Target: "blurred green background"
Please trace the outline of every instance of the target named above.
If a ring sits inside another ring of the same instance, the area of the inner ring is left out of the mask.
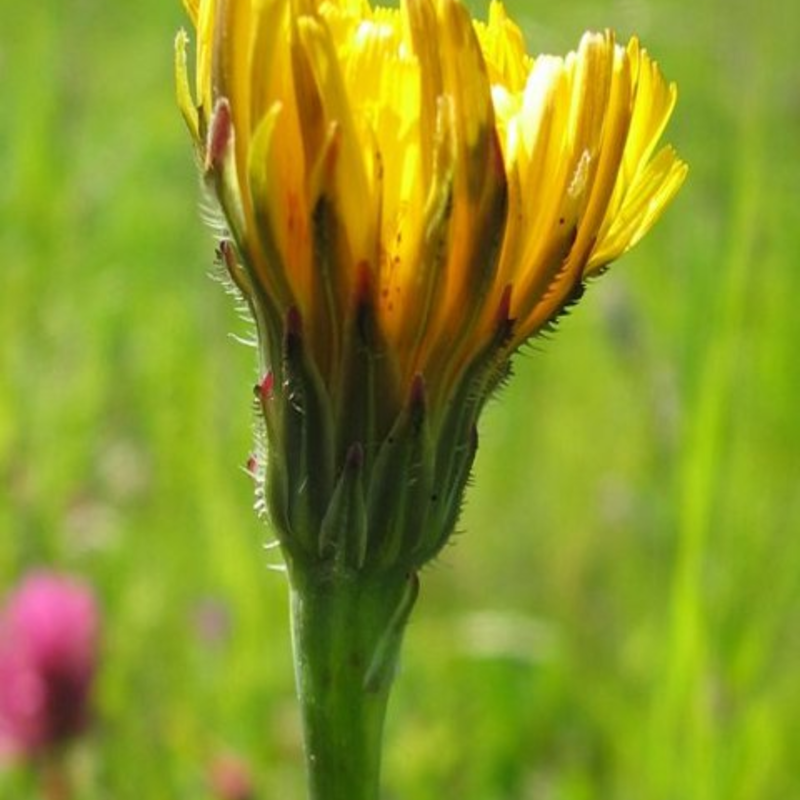
[[[536,342],[517,361],[516,378],[485,416],[475,479],[455,543],[426,573],[391,706],[386,741],[386,800],[788,800],[800,796],[800,490],[800,266],[800,74],[796,60],[800,7],[792,0],[755,5],[737,0],[581,0],[551,4],[510,2],[533,52],[570,50],[585,28],[613,26],[622,38],[637,32],[681,91],[668,136],[691,166],[688,183],[655,231],[595,286],[551,340]],[[285,579],[267,567],[278,558],[261,547],[271,536],[253,516],[250,480],[240,469],[250,450],[254,355],[230,336],[248,334],[230,302],[210,279],[213,243],[198,214],[198,184],[188,140],[173,100],[172,36],[184,19],[177,0],[106,3],[99,0],[46,0],[28,5],[0,2],[0,591],[32,565],[51,564],[86,576],[97,586],[105,612],[104,656],[95,733],[75,754],[80,798],[208,800],[208,767],[221,752],[236,753],[252,767],[259,799],[303,797],[299,724],[293,698]],[[22,770],[0,773],[0,799],[35,797]]]

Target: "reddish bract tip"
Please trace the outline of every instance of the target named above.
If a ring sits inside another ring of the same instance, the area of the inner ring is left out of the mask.
[[[233,131],[230,105],[228,99],[223,97],[218,99],[213,110],[208,132],[204,169],[206,173],[219,167],[232,138]]]
[[[363,305],[371,301],[373,280],[371,267],[368,261],[363,260],[358,263],[356,270],[355,295],[357,305]]]
[[[411,417],[418,429],[421,426],[426,412],[426,406],[427,402],[426,393],[426,387],[423,375],[417,372],[412,382],[409,397],[409,409]]]
[[[349,448],[346,456],[345,467],[349,470],[355,472],[361,469],[364,459],[364,454],[362,445],[358,442],[354,442]]]
[[[295,306],[291,306],[287,311],[284,323],[283,338],[283,358],[293,364],[300,355],[302,351],[302,318],[299,310]]]
[[[426,390],[424,377],[421,373],[417,373],[412,381],[410,395],[410,404],[413,406],[423,406],[424,408],[425,402]]]
[[[258,475],[259,463],[257,457],[252,453],[248,458],[246,464],[246,470],[251,477],[256,477]]]
[[[356,267],[354,294],[354,314],[356,329],[362,342],[368,346],[372,345],[373,337],[372,333],[373,327],[373,275],[369,262],[362,260]]]
[[[300,339],[302,333],[302,317],[299,310],[296,306],[291,306],[287,312],[285,322],[285,335]]]
[[[219,254],[221,259],[229,271],[236,269],[238,265],[235,250],[232,242],[227,239],[222,239],[219,243]]]
[[[504,325],[510,321],[511,296],[512,292],[512,284],[509,283],[505,286],[497,309],[495,318],[498,325]]]
[[[275,379],[272,370],[268,370],[257,385],[257,392],[260,399],[265,402],[273,399]]]
[[[493,129],[493,134],[490,139],[491,159],[491,163],[494,169],[495,175],[501,182],[507,179],[505,163],[502,148],[499,137],[495,129]]]

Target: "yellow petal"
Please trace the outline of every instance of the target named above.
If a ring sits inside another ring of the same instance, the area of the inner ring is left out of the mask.
[[[489,80],[483,55],[468,12],[462,5],[454,0],[439,0],[437,12],[439,17],[439,39],[442,52],[442,66],[445,91],[453,98],[459,159],[457,165],[465,180],[464,190],[474,198],[481,193],[486,175],[486,162],[489,152],[489,131],[494,129],[494,113]]]
[[[236,134],[237,162],[240,166],[239,175],[240,185],[246,182],[245,168],[251,132],[250,95],[250,64],[253,35],[252,3],[240,0],[218,0],[214,32],[214,57],[212,63],[212,87],[215,103],[217,98],[224,97],[229,101],[233,128]]]
[[[500,85],[511,92],[520,94],[523,90],[534,59],[526,54],[523,35],[518,26],[508,17],[500,0],[490,2],[488,23],[475,22],[475,27],[487,67],[490,80],[493,85]]]
[[[419,116],[420,136],[423,158],[423,180],[426,187],[430,184],[432,166],[433,146],[439,111],[439,102],[444,92],[444,80],[440,55],[441,49],[439,45],[437,15],[432,0],[404,0],[404,7],[409,23],[414,50],[418,63],[421,96],[419,106]]]
[[[368,188],[363,148],[365,143],[358,137],[352,115],[350,102],[337,56],[335,45],[323,20],[317,17],[303,16],[297,21],[299,40],[312,71],[316,92],[321,101],[326,123],[335,122],[341,129],[341,146],[338,152],[336,168],[336,185],[338,210],[349,236],[352,256],[356,263],[362,260],[372,261],[374,257],[375,219],[370,219],[370,193]],[[298,97],[298,106],[302,107],[302,97]]]
[[[217,5],[215,0],[199,0],[198,19],[196,24],[197,36],[196,96],[203,115],[209,115],[213,107],[212,90],[212,61],[214,49],[214,30]]]
[[[185,31],[181,29],[178,33],[175,40],[175,75],[177,100],[179,108],[194,140],[199,143],[201,139],[199,132],[198,112],[191,92],[188,74],[186,49],[188,42],[188,37]]]
[[[598,241],[587,265],[586,274],[594,274],[634,246],[649,230],[661,215],[683,183],[689,170],[670,147],[664,147],[639,175],[636,181],[629,188],[622,206],[615,214],[604,237]]]
[[[303,189],[302,162],[297,159],[299,144],[296,139],[287,139],[285,127],[289,122],[288,110],[277,101],[262,118],[253,134],[247,165],[251,219],[245,224],[258,254],[256,266],[263,282],[286,308],[293,297],[307,297],[310,283],[310,244],[308,216]]]
[[[290,49],[284,45],[290,35],[289,20],[289,0],[259,0],[254,2],[252,24],[252,51],[248,73],[250,102],[250,115],[252,120],[261,120],[277,97],[286,100],[292,92],[291,79]]]

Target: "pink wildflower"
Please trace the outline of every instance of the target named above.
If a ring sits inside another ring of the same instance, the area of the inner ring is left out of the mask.
[[[99,616],[94,596],[87,586],[55,573],[35,572],[28,576],[10,596],[0,614],[0,749],[27,756],[38,755],[67,741],[83,731],[89,721],[89,699],[97,663]]]

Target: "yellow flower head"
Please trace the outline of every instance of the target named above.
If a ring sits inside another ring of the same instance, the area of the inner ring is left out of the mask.
[[[505,373],[513,351],[552,321],[580,292],[585,280],[630,248],[646,233],[681,185],[687,169],[670,147],[655,149],[675,103],[676,91],[635,39],[620,47],[610,33],[584,35],[576,51],[564,57],[526,55],[521,32],[494,0],[486,23],[473,21],[458,0],[405,0],[398,10],[370,6],[368,0],[184,0],[197,34],[196,88],[189,86],[185,33],[177,38],[178,98],[207,179],[220,201],[228,229],[221,255],[257,319],[265,377],[259,392],[271,447],[266,501],[286,546],[300,553],[350,552],[350,563],[389,563],[400,553],[421,563],[438,549],[452,528],[475,448],[474,428],[481,406]],[[327,529],[336,503],[362,506],[367,532],[345,546]],[[390,531],[374,534],[380,508],[402,492]],[[302,407],[305,429],[293,430],[292,414]]]

